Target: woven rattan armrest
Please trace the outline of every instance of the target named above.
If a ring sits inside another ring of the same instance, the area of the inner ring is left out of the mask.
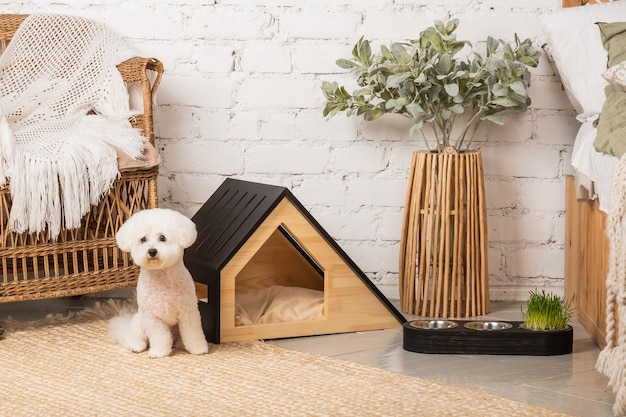
[[[155,77],[150,88],[149,86],[150,96],[150,101],[153,101],[155,93],[160,83],[163,72],[163,65],[159,60],[155,58],[133,57],[117,65],[118,69],[122,75],[123,80],[128,84],[139,84],[150,83],[150,76],[148,71],[154,71]]]

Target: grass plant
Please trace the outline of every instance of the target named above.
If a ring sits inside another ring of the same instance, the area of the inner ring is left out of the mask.
[[[562,330],[566,329],[569,321],[573,315],[571,306],[573,299],[568,302],[562,297],[541,290],[541,292],[531,290],[527,304],[527,308],[526,313],[522,312],[523,326],[528,329],[535,330]]]

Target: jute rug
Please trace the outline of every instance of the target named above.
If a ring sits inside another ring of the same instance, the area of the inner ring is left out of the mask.
[[[296,352],[259,341],[216,344],[207,355],[195,356],[177,350],[168,358],[150,359],[145,353],[134,354],[109,341],[107,335],[107,321],[100,312],[73,317],[53,318],[46,323],[27,326],[4,322],[5,337],[0,340],[0,416],[130,416],[234,416],[356,416],[565,416],[560,413],[496,396],[484,392],[448,387],[416,378],[328,357]]]

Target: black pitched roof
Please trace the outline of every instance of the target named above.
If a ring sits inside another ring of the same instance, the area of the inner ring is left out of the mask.
[[[221,270],[275,207],[286,195],[291,194],[286,188],[232,179],[226,179],[223,183],[192,218],[197,227],[198,237],[196,241],[186,252],[186,256],[212,270]]]

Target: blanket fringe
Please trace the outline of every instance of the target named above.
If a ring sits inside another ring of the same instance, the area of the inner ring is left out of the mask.
[[[626,260],[624,255],[626,251],[626,155],[620,159],[612,181],[611,190],[610,210],[607,219],[606,234],[610,243],[608,271],[606,279],[607,296],[606,301],[606,345],[599,355],[596,365],[596,369],[609,378],[609,386],[615,394],[615,403],[612,410],[616,416],[626,415]],[[617,322],[619,318],[619,327]]]
[[[72,229],[80,227],[82,218],[90,209],[90,205],[96,205],[109,190],[119,174],[117,167],[117,155],[112,144],[132,156],[140,155],[146,139],[136,130],[127,129],[127,120],[121,120],[116,123],[97,115],[92,115],[81,119],[77,126],[63,136],[73,138],[65,146],[64,159],[56,161],[34,158],[28,150],[15,153],[14,167],[19,172],[29,172],[31,175],[17,175],[12,177],[11,182],[12,205],[10,219],[10,227],[19,234],[26,231],[39,232],[47,229],[49,238],[54,239],[59,233],[62,227]],[[94,140],[94,136],[102,136],[102,132],[107,132],[105,141]],[[65,142],[59,141],[60,146]]]

